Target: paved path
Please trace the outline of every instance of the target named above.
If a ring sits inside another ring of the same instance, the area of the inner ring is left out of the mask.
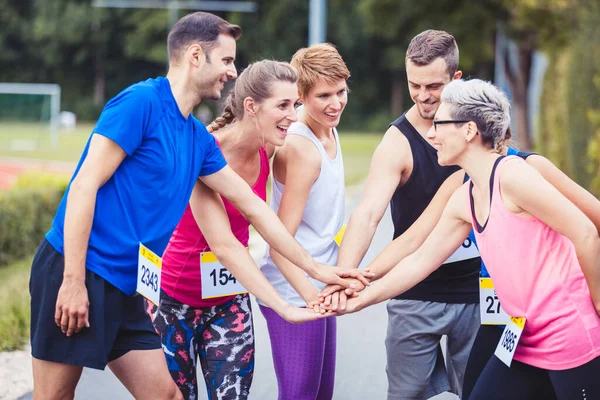
[[[364,310],[359,313],[338,318],[338,341],[336,379],[334,399],[341,400],[368,399],[386,399],[387,383],[385,371],[385,352],[384,341],[387,325],[387,315],[384,303]],[[265,321],[254,301],[256,340],[256,368],[250,399],[255,400],[277,400],[277,385],[273,367],[269,340]],[[94,400],[109,399],[113,400],[132,399],[130,395],[109,370],[101,371],[85,369],[76,393],[76,399]],[[364,262],[371,260],[389,241],[392,235],[392,229],[389,210],[379,227],[370,250]],[[356,188],[349,195],[347,201],[348,213],[355,208],[360,194]],[[453,395],[445,393],[435,397],[436,400],[447,400],[458,399]],[[201,390],[199,400],[207,399],[205,392]],[[260,245],[254,249],[254,255],[261,253]],[[27,399],[31,397],[26,395],[20,399]],[[198,377],[199,382],[203,382],[202,376]]]

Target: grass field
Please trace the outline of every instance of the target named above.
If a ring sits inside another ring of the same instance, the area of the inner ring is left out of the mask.
[[[48,131],[36,124],[12,124],[2,123],[0,127],[0,157],[22,158],[49,161],[58,161],[77,162],[94,126],[92,123],[78,125],[75,131],[66,133],[62,131],[59,135],[57,148],[52,148]],[[346,176],[346,184],[351,185],[359,183],[367,176],[373,150],[381,140],[382,134],[349,133],[341,132],[340,136]],[[38,145],[34,149],[26,150],[21,147],[33,146],[34,144]]]
[[[34,124],[0,123],[0,157],[11,157],[41,160],[64,161],[77,162],[92,130],[94,125],[90,123],[78,124],[77,128],[71,132],[59,132],[58,139],[58,145],[53,149],[51,142],[50,133],[47,126],[42,126],[38,124]]]

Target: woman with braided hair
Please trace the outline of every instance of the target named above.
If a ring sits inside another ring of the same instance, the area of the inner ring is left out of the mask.
[[[170,373],[186,399],[196,399],[198,394],[196,365],[198,358],[203,371],[209,398],[247,399],[252,380],[254,365],[254,338],[250,296],[235,277],[255,282],[253,294],[279,311],[282,317],[297,323],[322,317],[328,315],[288,306],[257,268],[229,271],[219,263],[197,225],[189,205],[163,254],[160,304],[155,313],[154,326],[160,335]],[[269,160],[276,146],[283,146],[289,125],[296,121],[296,104],[298,100],[297,73],[288,63],[265,60],[249,65],[239,76],[227,99],[224,113],[207,128],[214,136],[228,164],[250,185],[257,196],[266,199],[266,185],[269,173]],[[232,232],[244,246],[248,246],[249,222],[223,197]]]

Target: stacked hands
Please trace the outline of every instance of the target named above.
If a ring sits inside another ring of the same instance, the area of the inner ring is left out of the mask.
[[[315,313],[325,315],[323,316],[341,315],[358,311],[361,309],[357,298],[360,292],[370,285],[370,281],[376,276],[371,272],[369,268],[361,269],[344,269],[340,268],[326,267],[336,277],[332,279],[325,275],[321,277],[313,276],[316,279],[328,284],[325,288],[319,292],[316,299],[310,299],[307,303],[307,308],[312,309]]]

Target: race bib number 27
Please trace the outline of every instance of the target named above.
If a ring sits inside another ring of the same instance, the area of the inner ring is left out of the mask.
[[[510,318],[502,308],[492,281],[491,278],[480,277],[480,316],[482,325],[505,325],[509,322]]]
[[[138,261],[137,286],[136,291],[145,297],[156,305],[159,305],[160,291],[160,284],[162,261],[160,257],[140,243]]]

